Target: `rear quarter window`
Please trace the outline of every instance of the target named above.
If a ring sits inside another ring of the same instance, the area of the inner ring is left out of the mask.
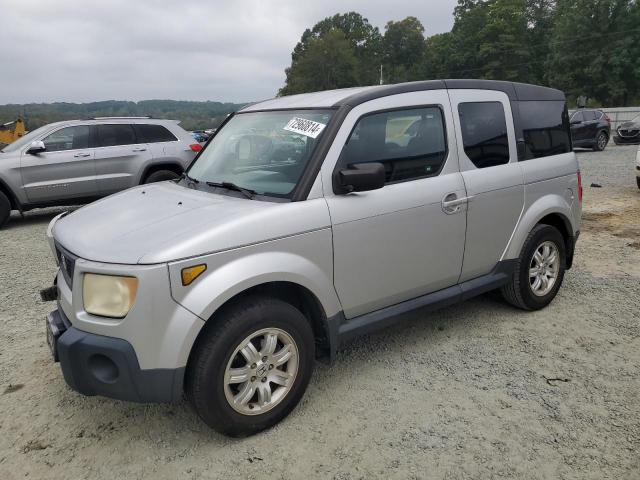
[[[134,129],[137,135],[138,141],[142,143],[151,143],[170,142],[178,140],[167,128],[161,125],[153,124],[134,124]]]
[[[569,120],[565,102],[559,101],[525,101],[519,103],[520,120],[522,127],[525,146],[524,160],[539,158],[566,153],[571,151]],[[582,115],[581,111],[575,115]]]

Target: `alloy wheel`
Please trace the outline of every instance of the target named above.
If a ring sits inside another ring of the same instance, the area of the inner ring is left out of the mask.
[[[531,291],[537,296],[546,296],[553,288],[559,275],[560,267],[560,257],[557,245],[554,242],[546,241],[537,247],[531,260],[529,270],[529,276]]]
[[[293,386],[298,370],[298,362],[299,354],[297,344],[288,333],[278,328],[267,328],[254,332],[243,340],[234,351],[227,365],[224,377],[224,388],[225,396],[229,404],[235,411],[244,415],[256,415],[264,413],[272,409],[284,399]]]

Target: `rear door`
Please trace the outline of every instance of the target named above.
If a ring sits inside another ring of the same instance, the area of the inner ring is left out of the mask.
[[[511,105],[507,94],[503,92],[480,90],[449,90],[456,129],[460,166],[468,197],[466,243],[460,283],[488,273],[496,266],[506,248],[521,215],[524,203],[524,188],[522,171],[518,162]]]
[[[21,171],[25,192],[30,203],[47,203],[62,200],[98,196],[93,150],[90,147],[90,127],[86,125],[75,125],[58,129],[43,138],[46,150],[37,154],[30,154],[24,153],[21,158]]]
[[[590,141],[594,140],[598,132],[598,128],[599,122],[598,120],[599,116],[598,112],[592,110],[588,110],[583,112],[585,120],[584,124],[585,126],[585,139]]]
[[[97,184],[100,192],[105,195],[126,189],[138,184],[142,170],[153,158],[148,145],[138,139],[135,131],[132,125],[127,123],[117,123],[113,124],[99,124],[95,126],[97,147],[95,151],[95,164]]]
[[[572,116],[570,120],[570,125],[572,138],[574,142],[578,145],[584,143],[587,138],[587,127],[585,123],[585,117],[583,111],[576,111]]]

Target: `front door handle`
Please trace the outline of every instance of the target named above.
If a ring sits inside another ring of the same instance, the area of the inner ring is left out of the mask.
[[[450,193],[445,196],[442,201],[442,208],[445,214],[454,214],[463,211],[461,207],[469,201],[473,197],[458,197],[456,193]]]
[[[92,155],[89,153],[78,153],[74,155],[74,158],[84,158],[89,157]]]
[[[146,151],[146,148],[135,148],[131,150],[134,152],[142,152]]]

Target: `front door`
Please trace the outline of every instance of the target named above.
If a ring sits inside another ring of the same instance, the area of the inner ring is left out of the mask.
[[[445,90],[396,95],[371,101],[354,108],[346,118],[323,167],[323,183],[332,221],[334,248],[334,283],[346,317],[350,318],[451,286],[457,282],[461,270],[466,224],[464,183],[459,172],[448,97]],[[382,162],[386,171],[386,185],[378,190],[340,195],[333,194],[331,180],[337,171],[351,164],[364,162]]]
[[[33,154],[23,153],[21,160],[21,173],[26,195],[30,203],[38,204],[55,202],[68,199],[93,197],[98,195],[96,184],[94,158],[93,149],[89,148],[89,133],[90,127],[86,125],[79,125],[58,129],[42,139],[46,148],[44,152]]]
[[[456,128],[459,133],[457,140],[461,170],[468,197],[466,243],[460,283],[489,273],[501,259],[514,231],[524,207],[524,193],[523,174],[518,162],[513,120],[509,98],[504,92],[481,90],[450,90],[449,94]]]

